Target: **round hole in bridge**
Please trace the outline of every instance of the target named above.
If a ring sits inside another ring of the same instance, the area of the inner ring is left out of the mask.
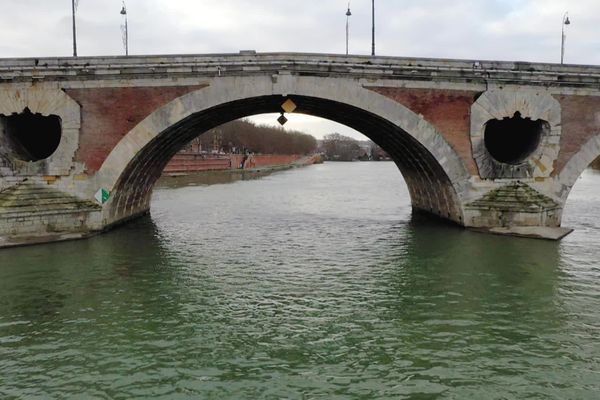
[[[510,164],[518,164],[522,162],[538,148],[543,132],[548,127],[548,123],[542,120],[536,120],[534,121],[529,118],[522,118],[520,113],[516,112],[513,117],[500,120],[497,119],[488,121],[485,127],[484,139],[486,148],[492,157],[500,162]]]
[[[34,114],[27,108],[20,114],[16,114],[8,116],[0,116],[0,124],[3,129],[5,140],[13,156],[24,161],[36,161],[48,158],[54,153],[60,144],[61,136],[61,118],[55,115],[45,116],[38,114]]]

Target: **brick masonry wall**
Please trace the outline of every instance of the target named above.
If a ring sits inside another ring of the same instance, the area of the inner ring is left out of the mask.
[[[252,160],[249,165],[246,166],[246,168],[253,168],[271,166],[287,165],[292,163],[296,161],[302,157],[301,155],[252,155]],[[232,161],[232,168],[238,168],[241,163],[243,156],[239,155],[234,155]]]
[[[555,165],[553,176],[558,175],[563,169],[573,155],[580,151],[583,145],[589,141],[594,136],[600,134],[600,98],[589,96],[559,95],[561,96],[555,96],[561,105],[562,115],[562,129],[559,155]]]
[[[382,87],[373,87],[372,90],[396,101],[416,113],[421,115],[438,130],[463,161],[469,173],[477,176],[478,170],[473,158],[470,137],[470,109],[479,92],[471,91],[432,89],[417,89]]]
[[[231,168],[231,160],[228,156],[216,158],[206,158],[205,156],[198,154],[191,154],[179,153],[174,156],[164,169],[163,173],[178,173],[195,172],[215,170],[223,170]]]
[[[473,158],[469,134],[470,130],[470,109],[479,92],[432,89],[416,89],[381,87],[376,87],[371,89],[400,103],[416,113],[421,115],[439,131],[462,159],[469,172],[473,175],[478,175],[478,170]],[[562,117],[562,130],[559,155],[554,167],[553,176],[558,175],[572,156],[581,150],[582,146],[594,136],[600,134],[600,97],[572,95],[558,95],[554,97],[561,103]]]
[[[198,154],[177,153],[167,165],[163,172],[168,174],[177,173],[189,173],[214,170],[239,169],[244,155],[233,154],[217,158],[207,158]],[[269,166],[273,166],[288,165],[300,159],[302,155],[270,155],[252,155],[253,162],[246,168],[253,168]]]
[[[74,89],[66,89],[67,94],[81,105],[81,123],[79,143],[79,148],[76,154],[76,161],[84,163],[88,174],[93,174],[98,170],[110,152],[123,137],[135,126],[154,111],[165,104],[192,91],[200,89],[206,86],[183,86],[181,87],[138,87]]]
[[[292,163],[298,160],[303,156],[300,155],[252,155],[254,162],[247,166],[246,168],[253,168],[271,166],[287,165]],[[232,162],[231,163],[231,168],[235,169],[239,167],[243,159],[243,155],[231,155]]]
[[[255,162],[255,166],[257,167],[279,165],[285,165],[290,164],[298,160],[303,156],[300,155],[254,155]]]

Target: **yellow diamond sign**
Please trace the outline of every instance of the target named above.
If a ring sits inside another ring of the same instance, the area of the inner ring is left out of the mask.
[[[284,111],[288,113],[292,113],[297,107],[295,103],[290,99],[287,99],[281,106],[281,107]]]

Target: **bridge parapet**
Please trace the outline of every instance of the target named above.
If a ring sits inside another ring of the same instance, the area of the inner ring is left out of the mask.
[[[354,56],[295,53],[262,53],[244,52],[239,54],[132,56],[57,58],[0,59],[0,83],[33,82],[65,82],[76,81],[179,77],[253,76],[285,71],[306,76],[334,77],[416,81],[428,81],[448,83],[543,86],[566,89],[600,90],[600,66],[568,65],[520,62],[389,57]]]

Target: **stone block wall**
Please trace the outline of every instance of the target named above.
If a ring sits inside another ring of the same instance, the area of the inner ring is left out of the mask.
[[[102,223],[102,214],[100,210],[97,211],[81,211],[52,213],[29,214],[16,217],[13,216],[5,218],[0,215],[0,237],[5,236],[19,238],[24,242],[28,236],[36,237],[43,236],[51,236],[59,234],[78,234],[86,235],[93,232],[101,231],[104,227]]]

